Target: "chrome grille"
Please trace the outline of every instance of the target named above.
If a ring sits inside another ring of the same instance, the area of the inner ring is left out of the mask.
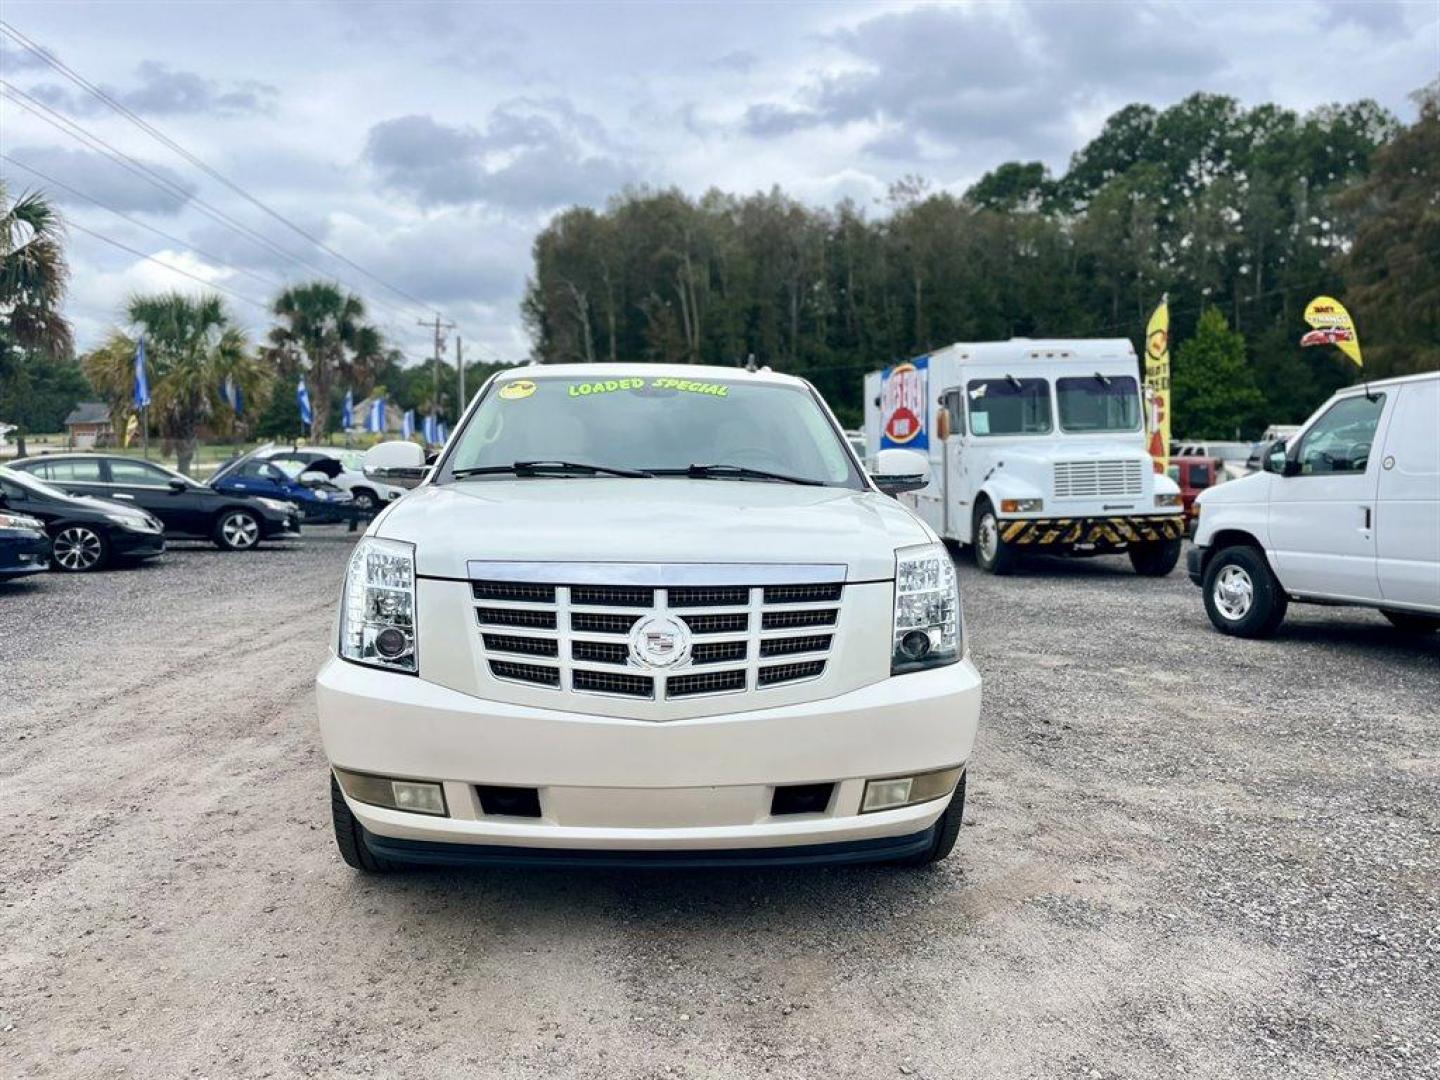
[[[735,584],[738,572],[717,584],[667,584],[662,577],[635,576],[629,564],[617,564],[615,584],[596,577],[610,568],[591,568],[584,584],[537,580],[507,581],[501,576],[470,581],[486,664],[494,678],[564,692],[662,700],[757,691],[823,676],[839,628],[844,583],[806,580],[802,566],[794,584],[765,569],[755,585]],[[682,621],[690,636],[689,653],[667,669],[635,659],[631,637],[641,619]],[[844,568],[826,568],[839,575]]]
[[[1112,459],[1100,460],[1063,461],[1054,463],[1054,497],[1060,499],[1123,497],[1138,497],[1143,491],[1145,464],[1138,460]]]

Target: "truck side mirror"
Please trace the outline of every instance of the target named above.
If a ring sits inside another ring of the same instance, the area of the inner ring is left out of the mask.
[[[366,452],[362,464],[362,470],[368,479],[408,489],[416,488],[428,475],[425,452],[418,444],[405,440],[378,443]]]
[[[1264,471],[1284,475],[1286,474],[1286,445],[1284,440],[1275,440],[1268,444],[1263,451],[1262,458]]]
[[[879,450],[875,458],[875,467],[871,474],[871,479],[882,492],[892,496],[903,492],[919,490],[927,486],[930,480],[930,463],[927,457],[913,450],[891,448]]]

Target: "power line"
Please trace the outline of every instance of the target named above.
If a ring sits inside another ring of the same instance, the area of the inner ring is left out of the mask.
[[[0,30],[68,79],[100,100],[177,154],[277,221],[283,224],[332,257],[411,303],[437,314],[431,306],[340,253],[244,189],[100,88],[90,82],[63,62],[42,49],[8,23],[0,20]]]
[[[68,228],[72,228],[145,260],[188,278],[204,286],[227,294],[268,312],[271,308],[269,304],[247,296],[225,286],[205,279],[161,260],[72,221],[66,223]]]
[[[25,170],[46,183],[109,212],[132,225],[150,232],[199,255],[208,261],[236,273],[241,274],[274,288],[285,288],[284,282],[232,264],[184,240],[128,215],[112,206],[52,177],[28,164],[0,151],[0,159]]]

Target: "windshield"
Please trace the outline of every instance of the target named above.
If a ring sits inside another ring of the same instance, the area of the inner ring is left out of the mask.
[[[53,498],[68,500],[74,498],[70,494],[43,481],[29,473],[0,466],[0,476],[32,491]]]
[[[1138,386],[1135,378],[1127,376],[1109,376],[1102,378],[1094,375],[1079,377],[1062,377],[1057,380],[1056,387],[1061,427],[1068,432],[1111,432],[1134,431],[1140,427],[1140,410]]]
[[[1045,434],[1051,431],[1051,414],[1049,386],[1045,379],[1004,377],[969,381],[968,390],[971,434],[978,436],[1032,434]]]
[[[652,472],[683,471],[693,464],[726,465],[766,471],[831,485],[863,486],[833,425],[807,388],[747,380],[688,380],[658,375],[603,379],[551,377],[506,380],[491,389],[455,441],[455,450],[447,457],[441,482],[469,469],[504,466],[527,461],[560,462]]]

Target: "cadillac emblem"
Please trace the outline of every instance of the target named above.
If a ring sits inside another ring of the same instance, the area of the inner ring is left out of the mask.
[[[688,630],[682,621],[669,615],[652,615],[638,621],[631,631],[629,645],[630,658],[634,665],[653,669],[673,667],[688,658],[690,651],[690,638]]]

